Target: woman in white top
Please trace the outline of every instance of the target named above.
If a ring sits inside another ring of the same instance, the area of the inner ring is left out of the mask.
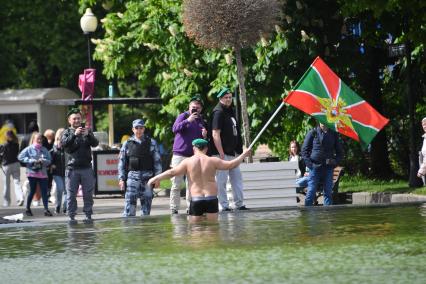
[[[288,160],[291,161],[295,161],[299,163],[299,169],[298,169],[296,174],[297,178],[303,177],[302,176],[302,170],[304,169],[300,169],[300,163],[301,159],[300,152],[300,146],[298,142],[294,140],[293,139],[290,143],[289,148],[289,156]]]
[[[307,187],[309,179],[309,174],[308,170],[309,170],[305,165],[305,164],[300,154],[300,146],[298,142],[294,140],[293,139],[290,143],[289,150],[289,161],[297,161],[298,163],[298,168],[296,172],[296,183],[297,187],[303,188]]]
[[[426,174],[426,117],[422,119],[422,127],[425,133],[423,135],[423,142],[421,152],[421,158],[422,162],[420,165],[419,172],[418,170],[417,176],[420,177],[424,177]]]

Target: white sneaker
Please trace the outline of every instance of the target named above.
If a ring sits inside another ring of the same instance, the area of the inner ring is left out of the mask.
[[[24,202],[23,198],[22,200],[17,201],[17,205],[19,206],[23,206]]]

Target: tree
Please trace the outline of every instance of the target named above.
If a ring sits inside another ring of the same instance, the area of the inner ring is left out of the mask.
[[[373,47],[384,46],[387,33],[402,34],[383,17],[381,30],[376,28],[376,18],[352,11],[342,15],[342,3],[335,0],[316,1],[312,0],[287,0],[280,10],[283,16],[269,39],[265,38],[250,47],[241,49],[241,56],[244,60],[245,86],[250,94],[247,112],[250,119],[250,131],[258,132],[316,56],[320,55],[336,73],[361,96],[374,105],[386,116],[392,119],[384,131],[384,137],[378,137],[382,146],[374,146],[370,149],[388,148],[390,152],[383,155],[389,157],[392,170],[403,176],[407,176],[408,122],[406,100],[401,94],[404,90],[405,82],[403,78],[405,73],[404,61],[393,62],[393,71],[383,60],[384,51],[377,62],[371,62]],[[173,137],[171,125],[179,112],[186,109],[189,98],[196,93],[200,93],[205,101],[206,114],[216,102],[214,95],[224,85],[237,88],[237,66],[231,63],[235,60],[233,48],[205,49],[197,45],[184,34],[182,2],[175,0],[129,0],[125,1],[115,0],[105,18],[101,20],[104,33],[99,39],[95,39],[96,47],[95,57],[98,63],[102,63],[105,76],[118,82],[119,96],[161,96],[164,106],[121,107],[116,116],[116,122],[126,129],[135,116],[143,115],[156,138],[166,145],[170,145]],[[286,159],[289,141],[295,139],[301,142],[315,121],[292,107],[285,107],[265,132],[258,142],[267,144],[282,160]],[[364,152],[357,143],[344,138],[346,156],[344,165],[353,175],[360,172],[369,175],[380,172],[381,163],[374,164],[378,171],[371,171],[371,159],[374,153]],[[425,70],[424,48],[418,39],[413,46],[413,65],[414,87],[424,94]],[[347,18],[358,16],[367,23],[359,39],[347,33]],[[90,4],[97,15],[104,1],[82,0],[81,12]],[[425,97],[418,96],[417,113],[426,114]],[[365,54],[360,51],[361,43],[367,48]],[[106,115],[103,120],[107,126]],[[374,75],[374,81],[369,77]]]
[[[420,96],[416,95],[417,92],[421,92],[421,84],[424,88],[424,80],[420,79],[414,82],[415,76],[412,71],[414,64],[422,64],[424,68],[418,68],[419,74],[424,73],[425,62],[424,57],[424,43],[426,40],[426,30],[424,25],[426,17],[424,12],[426,8],[426,3],[422,1],[411,0],[405,1],[388,1],[384,2],[379,0],[369,1],[362,0],[357,2],[352,1],[340,0],[344,14],[358,19],[360,23],[366,31],[361,37],[368,45],[374,47],[376,51],[379,46],[381,50],[369,57],[376,63],[376,70],[383,70],[388,65],[393,65],[394,72],[389,72],[384,74],[396,78],[402,76],[401,84],[407,85],[406,92],[407,98],[409,125],[408,129],[409,143],[409,167],[410,171],[409,182],[410,186],[414,186],[418,183],[416,175],[418,167],[416,141],[418,137],[415,124],[415,114],[416,104]],[[377,58],[383,57],[386,52],[387,43],[405,43],[407,52],[405,58],[392,63],[384,61],[377,62]],[[384,155],[378,155],[376,161],[376,166],[372,169],[383,172],[389,171],[382,168],[383,160]],[[383,151],[387,148],[385,143],[376,143],[378,152]],[[382,80],[378,78],[378,73],[372,80]],[[375,142],[383,141],[385,139],[381,139]],[[371,78],[366,79],[371,82]]]
[[[183,22],[186,33],[190,39],[194,39],[195,43],[205,48],[225,48],[232,47],[235,53],[240,94],[242,121],[244,133],[244,143],[247,148],[250,144],[250,127],[247,110],[247,100],[245,84],[245,77],[243,65],[241,57],[241,49],[247,47],[254,46],[261,38],[264,42],[274,29],[274,27],[278,22],[280,10],[278,1],[272,0],[263,1],[261,0],[213,0],[209,1],[203,0],[185,0],[183,4]]]
[[[79,5],[72,1],[40,0],[28,1],[30,0],[14,1],[2,1],[0,12],[0,88],[39,88],[63,86],[78,92],[77,81],[78,75],[87,65],[87,49],[85,39],[79,26],[80,16],[78,12]]]

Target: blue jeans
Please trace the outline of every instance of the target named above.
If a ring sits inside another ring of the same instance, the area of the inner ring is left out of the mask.
[[[308,186],[309,178],[309,176],[304,176],[296,179],[296,183],[297,187],[299,187],[304,188]]]
[[[36,191],[37,183],[39,183],[44,207],[45,210],[48,210],[48,178],[42,178],[28,177],[30,188],[30,192],[27,198],[27,209],[30,209],[30,206],[33,198]]]
[[[308,189],[305,200],[305,206],[312,206],[315,198],[316,191],[320,182],[322,181],[324,194],[324,205],[332,205],[332,197],[333,175],[333,167],[324,165],[320,166],[321,167],[311,169],[309,173]]]
[[[56,207],[58,207],[60,209],[62,201],[63,199],[63,208],[66,209],[66,198],[65,181],[65,177],[54,175],[53,174],[53,178],[55,182],[56,186]],[[61,198],[64,196],[64,199]]]

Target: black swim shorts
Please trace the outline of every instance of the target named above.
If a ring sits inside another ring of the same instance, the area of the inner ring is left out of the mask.
[[[205,197],[192,197],[190,204],[189,211],[189,215],[196,216],[201,216],[205,213],[218,213],[219,209],[218,204],[218,200],[217,196],[207,196]]]

